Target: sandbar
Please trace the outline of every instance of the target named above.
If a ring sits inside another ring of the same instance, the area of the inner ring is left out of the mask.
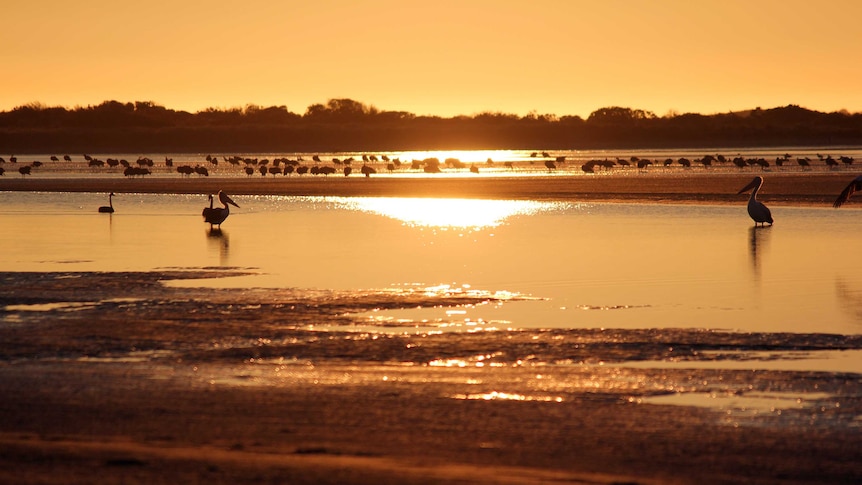
[[[0,178],[0,191],[92,192],[198,194],[214,193],[221,190],[233,195],[332,196],[359,197],[437,197],[593,201],[695,203],[736,203],[747,198],[736,193],[756,175],[766,179],[758,197],[765,202],[782,205],[830,205],[845,186],[860,173],[850,170],[806,172],[799,171],[763,172],[717,170],[701,172],[614,172],[586,175],[556,174],[541,174],[483,177],[458,176],[422,177],[376,176],[369,177],[317,176],[268,177],[194,177],[166,176],[135,178],[125,178],[120,175],[93,177],[20,177],[8,175]]]

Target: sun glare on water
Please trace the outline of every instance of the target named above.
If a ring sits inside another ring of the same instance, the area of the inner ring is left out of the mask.
[[[518,215],[532,214],[550,208],[554,203],[530,201],[424,198],[357,198],[353,199],[343,199],[342,203],[353,209],[397,219],[411,226],[447,228],[487,228],[499,226],[508,218]]]
[[[423,160],[429,158],[437,158],[442,164],[448,159],[456,159],[464,163],[483,163],[489,160],[496,162],[516,159],[518,156],[516,152],[512,150],[447,150],[443,151],[406,151],[401,153],[401,157],[402,161],[414,160]]]

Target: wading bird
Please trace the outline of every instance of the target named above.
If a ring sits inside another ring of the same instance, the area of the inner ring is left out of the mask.
[[[757,176],[750,183],[740,190],[737,194],[741,194],[752,189],[747,208],[748,212],[751,218],[755,221],[755,225],[759,224],[764,225],[768,223],[772,226],[773,220],[770,210],[762,203],[756,200],[756,196],[763,183],[763,177]]]
[[[858,176],[845,187],[833,204],[833,207],[837,208],[849,201],[850,197],[857,191],[862,190],[862,175]]]
[[[214,196],[210,194],[209,197],[210,207],[205,207],[202,212],[205,223],[209,223],[211,227],[214,225],[220,226],[229,215],[229,205],[232,205],[238,208],[240,207],[226,194],[222,191],[218,191],[218,200],[223,204],[223,208],[213,208],[213,202]]]
[[[103,213],[113,213],[114,209],[112,205],[112,197],[115,195],[112,191],[109,195],[109,205],[107,206],[102,206],[98,208],[98,212]]]

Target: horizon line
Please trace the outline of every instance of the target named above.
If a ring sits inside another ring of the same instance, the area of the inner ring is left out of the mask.
[[[313,103],[307,106],[304,113],[293,111],[286,105],[261,105],[253,103],[247,103],[242,106],[210,106],[194,111],[170,107],[153,100],[120,101],[115,99],[105,99],[101,103],[84,105],[78,104],[73,106],[56,104],[52,105],[38,101],[33,101],[2,110],[0,113],[7,113],[24,108],[54,109],[59,108],[70,110],[93,108],[112,102],[135,105],[148,103],[153,105],[177,112],[184,112],[192,114],[200,114],[209,110],[218,111],[230,111],[237,110],[244,112],[251,107],[268,109],[273,108],[283,108],[289,113],[305,116],[309,107],[316,105],[324,105],[333,100],[348,100],[356,102],[366,108],[375,110],[379,113],[408,113],[417,117],[447,118],[470,117],[486,114],[510,115],[525,118],[531,115],[538,117],[552,116],[557,118],[566,117],[578,117],[585,119],[597,111],[608,108],[621,108],[650,113],[659,118],[678,116],[692,114],[704,116],[711,116],[723,114],[733,114],[792,107],[796,107],[810,111],[828,114],[835,113],[854,115],[862,114],[862,111],[851,111],[846,108],[830,111],[823,111],[792,103],[764,108],[760,106],[752,108],[705,113],[692,111],[680,111],[673,109],[668,109],[665,115],[659,115],[649,110],[618,105],[603,106],[595,109],[585,117],[581,115],[573,114],[541,113],[534,109],[525,114],[520,114],[511,112],[488,110],[480,111],[469,114],[442,115],[438,114],[423,114],[397,109],[381,109],[372,104],[349,98],[328,98],[326,102]]]

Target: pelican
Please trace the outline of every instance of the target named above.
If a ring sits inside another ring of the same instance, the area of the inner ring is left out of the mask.
[[[858,176],[845,187],[833,204],[833,207],[837,208],[849,201],[850,197],[857,191],[862,190],[862,175]]]
[[[210,207],[205,207],[202,212],[205,223],[209,223],[211,226],[216,225],[220,226],[222,222],[224,222],[229,215],[229,204],[239,208],[239,206],[226,194],[222,191],[218,191],[218,200],[223,204],[223,208],[214,208],[213,205],[214,196],[210,193],[209,197]]]
[[[109,195],[109,205],[107,206],[102,206],[98,208],[98,212],[103,213],[113,213],[114,209],[112,205],[112,197],[115,195],[112,191]]]
[[[749,190],[752,190],[747,207],[749,215],[755,222],[755,226],[758,224],[765,225],[766,223],[773,224],[773,219],[770,210],[762,203],[756,200],[756,196],[763,183],[763,177],[757,176],[747,185],[738,192],[739,195]]]

